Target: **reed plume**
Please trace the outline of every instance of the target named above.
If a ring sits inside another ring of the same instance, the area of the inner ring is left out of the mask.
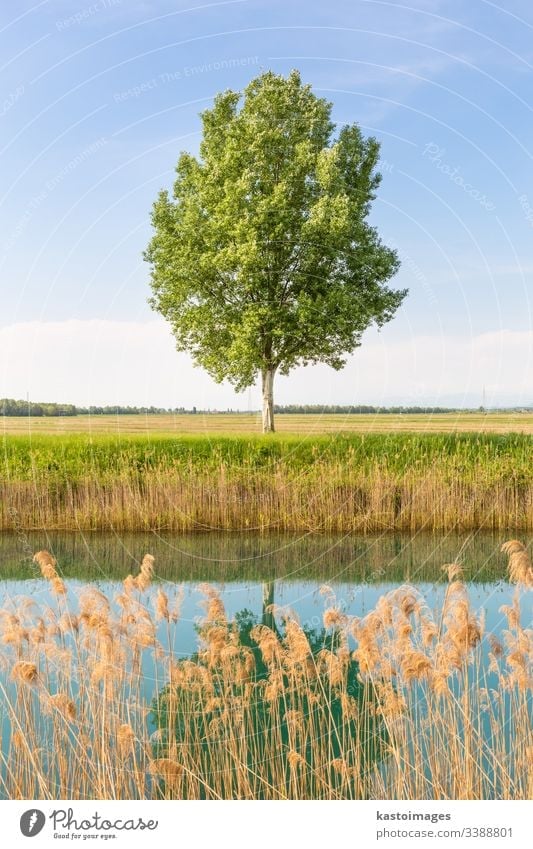
[[[529,554],[525,546],[519,540],[512,540],[505,542],[500,549],[508,556],[508,566],[509,578],[512,583],[521,584],[529,589],[533,589],[533,568]]]
[[[300,623],[293,614],[274,609],[268,626],[252,616],[229,617],[218,589],[203,585],[203,614],[198,623],[198,650],[186,657],[176,652],[177,610],[183,593],[155,585],[154,559],[147,554],[137,575],[114,597],[93,586],[46,601],[19,599],[0,612],[0,668],[6,729],[0,790],[5,798],[226,799],[527,799],[533,790],[531,703],[533,684],[533,632],[522,623],[530,604],[529,562],[524,545],[512,539],[502,548],[510,560],[510,576],[517,585],[510,603],[501,608],[508,622],[500,635],[486,634],[483,618],[473,607],[461,574],[453,563],[441,608],[433,611],[417,589],[405,584],[382,595],[362,619],[346,615],[329,587],[324,593],[324,630],[318,634]],[[44,550],[35,556],[44,579],[52,584],[58,572],[54,557]]]

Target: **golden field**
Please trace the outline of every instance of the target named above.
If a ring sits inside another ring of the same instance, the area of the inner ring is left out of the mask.
[[[280,433],[304,436],[340,433],[449,433],[460,432],[533,434],[533,412],[471,413],[460,413],[401,415],[392,414],[338,415],[329,414],[321,415],[277,414],[275,420],[276,428]],[[259,414],[199,414],[193,415],[106,415],[63,417],[2,417],[1,426],[4,434],[75,434],[79,433],[121,435],[175,435],[186,434],[201,435],[252,434],[261,432],[261,418]]]

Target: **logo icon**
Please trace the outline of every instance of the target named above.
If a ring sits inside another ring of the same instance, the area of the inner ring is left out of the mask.
[[[30,809],[23,813],[20,819],[20,829],[23,835],[27,837],[33,837],[39,834],[45,825],[46,818],[43,812],[37,809]]]

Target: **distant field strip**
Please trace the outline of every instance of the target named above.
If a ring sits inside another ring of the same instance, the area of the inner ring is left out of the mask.
[[[329,414],[321,415],[277,414],[276,427],[279,432],[301,435],[314,435],[351,432],[360,433],[402,433],[406,432],[427,433],[475,432],[484,433],[518,433],[533,434],[533,413],[527,412],[517,413],[463,413],[399,415],[395,414]],[[0,424],[5,434],[51,433],[56,434],[91,433],[120,434],[238,434],[247,435],[261,432],[261,419],[259,414],[218,414],[158,415],[125,415],[113,416],[105,415],[66,417],[2,417]]]
[[[0,479],[0,530],[43,529],[89,529],[195,531],[224,530],[364,532],[465,529],[524,530],[533,529],[532,438],[526,434],[343,434],[300,437],[296,435],[255,436],[185,435],[175,437],[162,435],[142,436],[130,435],[66,434],[62,437],[34,434],[30,436],[4,435]]]

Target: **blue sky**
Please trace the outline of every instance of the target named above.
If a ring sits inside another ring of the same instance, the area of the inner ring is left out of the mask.
[[[411,291],[396,319],[379,334],[370,329],[362,347],[339,375],[324,367],[302,370],[278,382],[279,401],[480,404],[484,387],[488,404],[533,402],[531,309],[533,269],[533,86],[533,8],[524,0],[507,0],[504,7],[486,0],[408,0],[404,3],[366,0],[320,2],[239,0],[218,3],[108,0],[72,2],[46,1],[2,4],[0,12],[1,80],[0,104],[1,222],[0,395],[90,403],[152,403],[160,405],[257,406],[255,389],[238,398],[230,387],[218,387],[173,348],[168,329],[148,307],[148,269],[141,256],[150,235],[149,210],[159,188],[170,186],[179,150],[197,151],[201,126],[198,114],[220,89],[241,89],[254,75],[269,68],[284,73],[296,66],[319,94],[331,100],[337,124],[356,122],[381,141],[383,182],[371,216],[386,242],[397,247],[403,267],[395,282]]]

